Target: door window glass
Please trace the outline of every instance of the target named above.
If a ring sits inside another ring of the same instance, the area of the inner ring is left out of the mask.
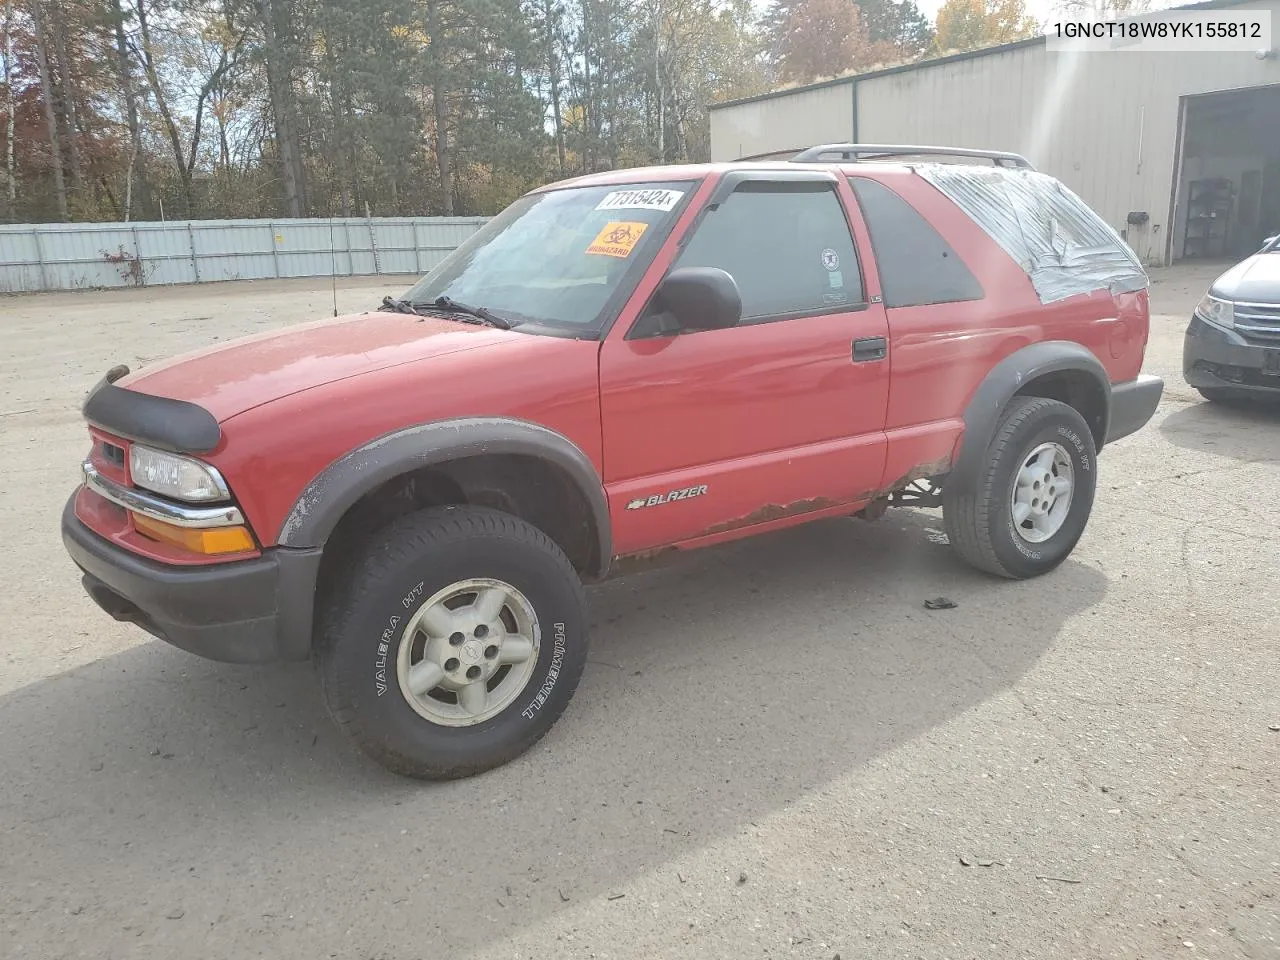
[[[802,315],[839,312],[863,303],[862,279],[850,230],[837,194],[826,185],[746,184],[730,195],[718,208],[707,213],[677,259],[675,267],[717,267],[729,273],[737,283],[743,303],[742,323],[756,323]]]

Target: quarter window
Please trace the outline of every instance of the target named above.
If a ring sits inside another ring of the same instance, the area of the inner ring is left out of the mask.
[[[837,194],[826,184],[747,183],[730,195],[717,209],[707,212],[675,262],[675,267],[717,267],[734,277],[743,301],[742,324],[852,309],[863,304],[862,279],[850,230]]]
[[[914,207],[880,182],[864,177],[852,177],[850,181],[865,217],[880,278],[883,299],[886,307],[905,307],[981,299],[984,295],[981,285],[947,242]]]

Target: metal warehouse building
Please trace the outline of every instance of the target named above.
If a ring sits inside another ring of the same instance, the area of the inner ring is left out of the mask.
[[[927,144],[1014,151],[1023,155],[1038,169],[1060,178],[1123,234],[1145,263],[1159,265],[1190,258],[1233,258],[1255,251],[1267,235],[1280,231],[1280,62],[1275,49],[1253,52],[1050,52],[1043,37],[716,105],[711,112],[711,159],[730,160],[785,153],[828,142]],[[1271,10],[1274,31],[1280,32],[1280,0],[1202,3],[1184,9]]]

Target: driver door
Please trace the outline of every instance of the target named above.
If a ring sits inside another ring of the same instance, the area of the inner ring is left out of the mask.
[[[649,332],[643,311],[626,311],[601,346],[600,379],[605,481],[614,527],[614,553],[622,556],[661,545],[718,536],[788,516],[865,502],[881,482],[886,456],[885,422],[888,394],[887,323],[883,306],[865,296],[863,251],[871,249],[848,183],[822,170],[773,172],[733,172],[723,176],[669,258],[671,267],[703,266],[723,268],[735,279],[743,300],[743,317],[735,328],[677,333]],[[636,297],[650,297],[652,285],[644,284]]]

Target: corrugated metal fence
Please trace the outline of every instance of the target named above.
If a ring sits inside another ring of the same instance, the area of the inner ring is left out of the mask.
[[[234,220],[20,225],[0,227],[0,293],[159,285],[228,280],[380,274],[422,274],[429,270],[486,222],[484,218],[339,218],[325,219]]]

